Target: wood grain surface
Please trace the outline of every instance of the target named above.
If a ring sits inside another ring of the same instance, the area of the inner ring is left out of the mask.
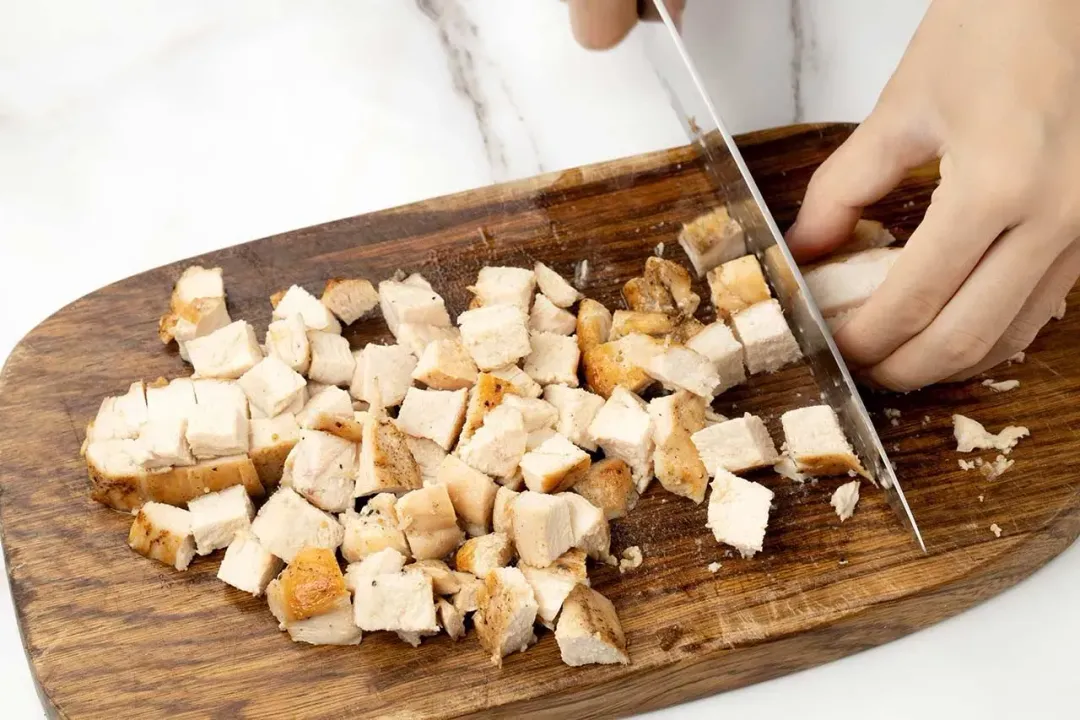
[[[613,524],[613,550],[640,545],[645,564],[623,576],[609,567],[592,571],[593,585],[615,602],[628,637],[632,666],[572,668],[562,665],[552,634],[496,669],[487,661],[472,633],[457,645],[443,635],[412,650],[387,633],[369,633],[357,648],[294,645],[279,631],[265,604],[215,580],[220,555],[197,559],[184,574],[137,556],[124,545],[131,518],[93,504],[78,446],[102,396],[122,392],[133,379],[187,374],[188,368],[157,340],[156,323],[183,263],[157,269],[106,287],[66,307],[30,333],[13,352],[0,379],[0,521],[13,596],[29,659],[47,711],[59,717],[444,717],[470,714],[549,717],[627,715],[772,678],[876,646],[946,618],[1022,580],[1070,544],[1080,532],[1080,404],[1080,311],[1048,326],[1030,350],[1027,363],[997,370],[994,379],[1019,378],[1021,389],[1000,395],[976,382],[906,395],[867,397],[926,538],[930,554],[922,556],[877,491],[866,487],[855,517],[841,525],[827,500],[841,478],[800,486],[766,472],[755,477],[777,493],[763,554],[746,561],[718,547],[705,527],[706,509],[652,486],[630,517]],[[618,307],[618,289],[661,241],[668,257],[684,259],[675,241],[680,225],[716,203],[694,151],[683,148],[477,190],[276,236],[196,258],[224,268],[231,314],[264,329],[270,316],[269,294],[297,282],[317,292],[329,276],[386,277],[398,268],[425,273],[456,312],[468,302],[465,286],[483,264],[525,264],[540,259],[569,275],[580,259],[589,259],[588,295]],[[847,126],[803,126],[743,136],[740,145],[782,227],[791,223],[810,173],[851,131]],[[959,468],[949,418],[955,411],[974,417],[995,431],[1007,424],[1027,424],[1033,433],[1012,453],[1016,466],[996,482]],[[817,393],[804,368],[793,368],[723,395],[718,410],[763,413],[776,437],[780,412],[817,401]],[[928,171],[911,178],[870,213],[904,237],[914,228],[929,200],[936,178]],[[353,345],[387,336],[380,320],[347,330]],[[896,427],[880,413],[885,406],[902,411]]]

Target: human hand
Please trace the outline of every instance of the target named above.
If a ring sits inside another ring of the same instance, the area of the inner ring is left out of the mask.
[[[798,260],[808,260],[835,249],[848,237],[863,208],[884,196],[915,166],[940,156],[942,180],[924,217],[883,284],[835,335],[841,351],[872,383],[904,392],[937,382],[964,379],[999,364],[1027,346],[1059,306],[1080,275],[1080,4],[1073,0],[934,0],[906,53],[870,116],[814,175],[788,241]]]
[[[586,49],[607,49],[616,45],[626,36],[639,20],[659,20],[659,15],[652,0],[569,0],[570,19],[574,37]],[[664,0],[668,11],[677,26],[680,22],[686,0]]]

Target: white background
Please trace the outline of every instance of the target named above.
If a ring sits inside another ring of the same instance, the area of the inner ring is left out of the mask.
[[[407,0],[191,0],[181,3],[162,0],[0,0],[0,359],[27,331],[58,308],[97,287],[154,266],[264,235],[488,183],[679,144],[682,134],[635,36],[614,52],[590,55],[572,45],[563,5],[553,0],[431,0],[432,17]],[[1076,718],[1075,644],[1080,638],[1080,550],[1074,547],[1029,581],[952,621],[881,648],[800,674],[659,713],[668,718],[744,713],[767,718]],[[858,120],[865,116],[920,18],[926,0],[716,0],[691,0],[703,18],[687,32],[716,34],[715,56],[704,69],[717,85],[717,98],[735,132],[801,120]],[[4,719],[41,716],[19,639],[5,577],[0,577],[0,687]]]

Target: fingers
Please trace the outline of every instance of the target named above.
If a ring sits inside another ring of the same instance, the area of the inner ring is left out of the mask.
[[[1010,231],[990,249],[961,288],[928,326],[869,372],[871,381],[893,390],[910,391],[948,378],[985,360],[1027,301],[1033,288],[1046,273],[1064,244],[1049,235],[1046,228],[1029,223]]]
[[[1073,242],[1056,260],[1031,294],[1019,313],[983,361],[972,367],[950,377],[947,381],[965,380],[999,365],[1028,347],[1038,333],[1048,322],[1080,277],[1080,240]]]
[[[638,21],[637,0],[569,0],[570,21],[574,37],[585,48],[594,50],[610,48],[619,43]]]
[[[906,119],[880,105],[861,126],[814,172],[795,223],[788,232],[787,241],[797,260],[810,260],[835,248],[848,239],[864,207],[880,199],[898,184],[909,170],[933,158],[936,150],[933,144],[906,129]]]
[[[1003,214],[986,210],[982,201],[973,201],[961,193],[952,192],[954,187],[969,187],[965,182],[945,182],[938,189],[921,223],[913,234],[883,283],[853,317],[835,333],[836,342],[847,359],[856,366],[871,367],[881,362],[906,342],[928,327],[965,281],[1006,226]]]

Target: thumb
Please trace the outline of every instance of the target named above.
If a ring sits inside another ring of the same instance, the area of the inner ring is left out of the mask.
[[[786,240],[797,260],[807,261],[832,251],[848,240],[864,207],[882,198],[902,180],[908,171],[932,158],[935,154],[934,145],[919,139],[905,128],[906,123],[879,106],[820,167],[811,179],[794,225],[789,229]]]

